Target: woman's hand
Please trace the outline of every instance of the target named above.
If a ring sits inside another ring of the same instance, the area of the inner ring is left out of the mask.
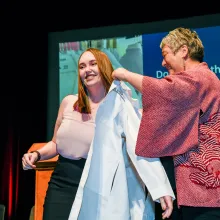
[[[120,68],[115,69],[112,73],[112,75],[113,79],[117,80],[126,81],[126,75],[129,74],[129,71],[124,68],[118,67]]]
[[[31,153],[25,153],[22,158],[22,165],[24,170],[32,169],[36,168],[36,165],[33,164],[37,161],[38,157],[38,154],[35,152]]]
[[[161,197],[160,200],[162,210],[164,210],[164,212],[162,214],[162,219],[165,219],[170,217],[172,213],[173,209],[173,200],[171,196],[163,196],[165,197]]]

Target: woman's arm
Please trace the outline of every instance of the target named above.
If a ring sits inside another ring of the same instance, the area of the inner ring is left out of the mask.
[[[56,139],[57,131],[60,126],[62,119],[64,109],[68,101],[67,98],[64,98],[63,101],[62,101],[59,109],[57,118],[56,123],[54,128],[54,132],[52,140],[50,141],[41,148],[37,150],[40,154],[41,157],[40,160],[46,160],[54,157],[57,155],[56,144]],[[29,153],[25,153],[22,158],[22,165],[24,170],[26,170],[36,168],[35,162],[37,161],[38,157],[37,151],[32,153],[28,152]]]
[[[143,78],[144,76],[140,74],[131,72],[127,70],[124,68],[118,68],[113,71],[112,76],[114,79],[124,81],[129,83],[130,84],[137,90],[141,93],[142,93],[142,84]]]

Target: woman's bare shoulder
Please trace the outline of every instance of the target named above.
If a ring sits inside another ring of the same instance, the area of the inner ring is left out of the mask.
[[[64,97],[61,103],[61,105],[65,106],[69,104],[71,104],[71,105],[75,103],[78,99],[78,96],[76,95],[68,95]]]
[[[74,102],[78,100],[78,96],[76,95],[71,95],[73,94],[69,95],[68,95],[63,98],[64,103],[65,102],[69,102],[67,103],[74,101]]]

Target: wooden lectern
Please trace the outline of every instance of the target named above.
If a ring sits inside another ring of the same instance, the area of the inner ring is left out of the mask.
[[[34,216],[34,220],[42,220],[43,214],[43,208],[44,200],[48,186],[48,183],[50,179],[52,173],[56,164],[58,157],[59,156],[57,156],[53,158],[48,160],[43,160],[36,163],[36,167],[35,169],[36,173],[35,178],[35,201]],[[28,152],[32,151],[37,150],[46,144],[47,143],[34,143],[30,148],[28,151]]]

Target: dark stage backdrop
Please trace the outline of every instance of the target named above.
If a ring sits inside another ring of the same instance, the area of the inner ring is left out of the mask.
[[[8,25],[9,26],[3,28],[3,32],[7,33],[3,36],[1,51],[3,56],[1,64],[2,69],[1,72],[1,120],[0,167],[0,204],[6,205],[5,220],[10,220],[19,219],[28,220],[31,208],[34,204],[35,171],[23,171],[21,164],[21,157],[30,147],[35,142],[45,142],[46,136],[46,119],[47,97],[47,32],[37,30],[33,31],[22,25]]]

